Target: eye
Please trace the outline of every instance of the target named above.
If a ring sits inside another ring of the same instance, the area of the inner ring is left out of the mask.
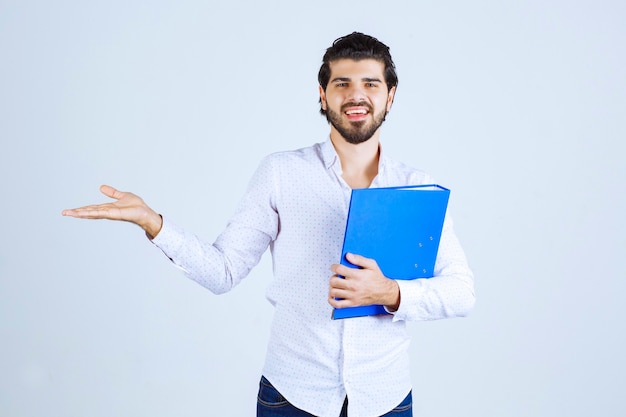
[[[372,82],[366,83],[366,86],[369,87],[373,88],[377,87],[377,84]]]

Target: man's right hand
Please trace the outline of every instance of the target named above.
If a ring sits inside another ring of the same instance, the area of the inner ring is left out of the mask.
[[[102,185],[99,190],[105,195],[116,200],[115,202],[94,205],[90,205],[72,209],[67,209],[62,211],[62,215],[78,218],[93,219],[104,219],[125,221],[133,223],[139,226],[147,233],[150,238],[154,238],[160,232],[162,225],[162,220],[161,216],[149,207],[145,203],[139,196],[129,192],[121,192],[110,186],[106,185]]]

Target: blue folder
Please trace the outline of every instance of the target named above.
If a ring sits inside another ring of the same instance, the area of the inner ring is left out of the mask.
[[[450,193],[449,189],[433,184],[424,185],[380,188],[354,189],[352,192],[340,263],[347,266],[357,268],[345,259],[346,253],[352,253],[376,260],[383,274],[388,278],[406,280],[432,277],[433,273]],[[389,314],[381,304],[333,309],[333,319],[384,314]]]

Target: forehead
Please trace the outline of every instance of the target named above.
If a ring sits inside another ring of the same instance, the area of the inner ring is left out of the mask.
[[[329,63],[330,73],[330,80],[337,78],[349,78],[353,79],[370,78],[377,78],[384,82],[384,64],[377,60],[368,58],[368,59],[355,60],[345,58],[347,59],[339,59]]]

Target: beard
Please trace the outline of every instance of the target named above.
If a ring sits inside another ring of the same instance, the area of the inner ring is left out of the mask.
[[[370,139],[379,128],[385,120],[387,112],[384,110],[378,114],[374,114],[372,122],[368,125],[366,120],[354,122],[346,121],[342,121],[342,114],[348,107],[357,106],[366,107],[371,114],[372,108],[368,103],[347,103],[342,106],[341,113],[335,112],[329,108],[326,109],[326,116],[327,120],[340,134],[348,143],[355,144],[360,144]]]

